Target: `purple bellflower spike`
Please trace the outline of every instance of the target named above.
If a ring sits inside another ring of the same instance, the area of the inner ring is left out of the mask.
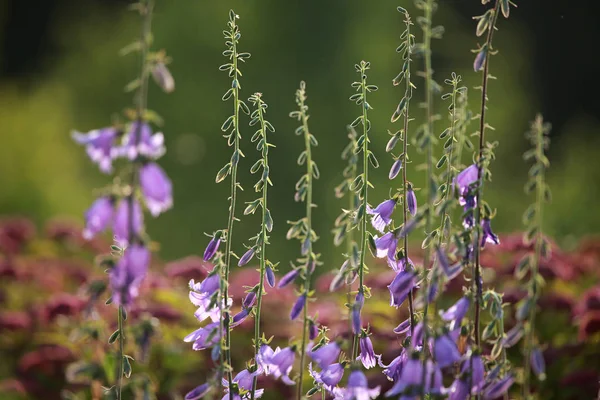
[[[491,400],[495,399],[499,397],[508,391],[508,390],[512,385],[514,381],[514,376],[509,375],[493,383],[486,388],[483,394],[483,400]]]
[[[197,351],[206,349],[220,342],[219,327],[219,322],[217,321],[200,328],[189,334],[184,338],[184,342],[194,342],[192,348]]]
[[[85,228],[83,232],[83,237],[87,240],[92,239],[95,235],[104,231],[111,225],[114,211],[114,200],[107,196],[104,196],[97,199],[85,213]]]
[[[285,385],[293,385],[296,383],[290,379],[289,374],[290,373],[295,360],[295,348],[287,347],[283,349],[277,348],[274,352],[270,362],[270,371],[276,378],[280,378]]]
[[[352,308],[352,326],[354,334],[358,334],[362,330],[361,311],[364,304],[364,294],[360,290],[355,297],[355,302]]]
[[[266,280],[270,287],[274,287],[276,283],[276,281],[274,273],[272,269],[268,266],[267,265],[265,272]]]
[[[277,286],[278,288],[282,288],[290,284],[295,281],[295,279],[299,276],[300,270],[298,269],[293,269],[293,270],[284,275],[280,280]]]
[[[328,392],[333,394],[336,386],[340,381],[343,377],[344,373],[344,367],[339,363],[335,363],[330,365],[325,368],[320,372],[316,371],[312,369],[312,363],[309,363],[309,374],[317,383],[322,385]]]
[[[203,256],[203,260],[206,261],[210,261],[214,256],[218,250],[219,247],[221,242],[220,236],[214,236],[210,241],[206,248]]]
[[[461,356],[455,343],[446,333],[436,338],[434,342],[434,348],[433,352],[434,358],[440,368],[444,368],[452,365],[460,360]]]
[[[391,216],[397,203],[397,199],[391,199],[381,202],[374,210],[367,206],[367,214],[372,215],[372,219],[371,222],[374,228],[383,233],[386,227],[391,221]]]
[[[491,243],[497,245],[501,242],[500,241],[497,235],[493,233],[492,229],[491,228],[491,220],[486,218],[481,221],[481,224],[483,233],[481,241],[481,247],[483,248],[485,245],[485,243]]]
[[[255,248],[253,247],[249,249],[243,254],[238,263],[238,267],[239,265],[240,267],[245,265],[250,261],[251,261],[255,253]]]
[[[469,391],[469,383],[461,378],[456,378],[452,384],[449,390],[449,395],[448,400],[468,400],[470,396]]]
[[[131,160],[135,160],[140,155],[152,159],[158,159],[165,153],[164,142],[164,137],[162,133],[152,134],[152,128],[145,122],[134,121],[131,126],[129,131],[124,139],[124,143],[119,152],[121,156],[127,157]]]
[[[291,312],[290,313],[290,320],[294,320],[299,316],[301,312],[304,308],[304,306],[307,295],[308,294],[304,293],[300,296],[299,296],[292,308]]]
[[[468,311],[470,303],[468,297],[461,297],[454,305],[449,308],[444,312],[440,311],[440,315],[442,319],[447,322],[451,322],[449,330],[453,330],[458,327],[459,327],[462,320]]]
[[[150,162],[141,167],[139,175],[141,190],[148,208],[152,216],[156,217],[173,206],[172,187],[171,181],[161,167],[157,163]]]
[[[130,208],[129,199],[122,199],[117,207],[114,218],[113,232],[117,240],[125,245],[129,244],[129,239],[132,233],[130,230],[130,220],[129,215],[131,206]],[[132,217],[133,235],[139,235],[142,229],[143,223],[143,215],[141,207],[137,200],[133,200],[133,219]]]
[[[461,368],[461,374],[465,375],[470,374],[470,380],[472,388],[472,394],[478,394],[481,390],[485,382],[484,378],[485,370],[482,358],[479,354],[473,354],[470,358],[463,361]]]
[[[186,394],[184,398],[184,400],[197,400],[205,396],[210,390],[211,389],[208,383],[201,384],[203,385],[198,386],[191,391]]]
[[[363,366],[367,369],[373,368],[377,363],[377,361],[381,359],[381,355],[375,355],[372,343],[369,336],[365,335],[359,339],[360,350],[360,354],[358,358],[362,362]]]
[[[313,351],[309,351],[308,353],[312,360],[318,364],[320,368],[325,369],[329,365],[335,362],[338,358],[340,354],[341,350],[338,343],[334,341],[323,346]]]
[[[542,351],[537,347],[532,350],[530,357],[530,361],[532,370],[539,380],[544,380],[546,376],[545,371],[545,362]]]
[[[392,180],[398,175],[402,168],[402,161],[401,159],[397,159],[392,165],[392,166],[389,172],[389,179]]]
[[[406,197],[407,206],[409,211],[412,216],[415,216],[417,212],[417,199],[411,185],[409,185],[407,190]]]
[[[150,261],[150,252],[146,247],[140,244],[133,244],[125,250],[124,254],[115,267],[110,272],[110,281],[114,302],[119,305],[128,306],[138,295],[140,286],[147,272]]]
[[[387,286],[390,292],[391,298],[390,305],[396,307],[400,307],[409,294],[410,290],[414,288],[416,283],[416,274],[412,271],[402,271],[397,273],[395,279]]]
[[[350,373],[348,380],[347,387],[336,393],[335,400],[368,400],[377,398],[380,393],[380,385],[372,389],[369,389],[366,376],[360,370],[355,370]]]
[[[75,131],[72,134],[73,139],[78,143],[86,146],[86,151],[90,159],[99,166],[100,170],[105,173],[112,173],[112,160],[118,155],[118,151],[114,144],[119,135],[119,131],[112,127],[95,130],[93,130],[87,133],[83,133]]]

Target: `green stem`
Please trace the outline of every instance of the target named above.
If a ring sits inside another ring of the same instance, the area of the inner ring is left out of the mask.
[[[300,96],[300,106],[305,143],[306,159],[307,173],[306,171],[307,180],[306,185],[307,189],[306,196],[306,223],[308,243],[307,255],[304,274],[305,274],[305,291],[306,295],[304,299],[303,312],[303,318],[302,339],[300,353],[300,368],[299,379],[297,389],[297,399],[301,400],[303,391],[303,384],[304,368],[307,339],[308,311],[308,295],[310,291],[312,270],[313,257],[312,244],[312,206],[313,166],[310,137],[310,133],[308,127],[308,117],[305,110],[304,100],[304,96]]]

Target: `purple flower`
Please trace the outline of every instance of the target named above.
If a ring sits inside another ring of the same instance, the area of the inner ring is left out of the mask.
[[[291,312],[290,313],[290,318],[291,320],[295,320],[299,315],[304,308],[307,296],[307,295],[308,294],[304,293],[300,296],[299,296],[292,308]]]
[[[256,376],[258,372],[251,373],[246,369],[245,369],[241,371],[234,377],[233,382],[237,383],[239,387],[245,390],[251,390],[252,388],[254,376]]]
[[[352,308],[352,326],[354,334],[358,334],[362,330],[361,311],[364,304],[364,295],[362,291],[359,291],[356,296],[354,304]]]
[[[470,303],[468,297],[461,297],[454,305],[449,308],[444,312],[440,312],[441,319],[447,322],[451,322],[450,330],[454,330],[456,327],[460,326],[462,320],[468,311]]]
[[[440,368],[444,368],[453,364],[459,361],[461,357],[460,353],[454,341],[446,334],[436,338],[434,342],[434,348],[433,352],[434,358]]]
[[[358,358],[360,359],[364,367],[367,369],[373,368],[377,364],[377,360],[381,358],[381,355],[376,355],[374,352],[373,346],[369,336],[365,335],[359,339],[360,350],[360,354]]]
[[[474,66],[474,71],[477,72],[483,69],[484,63],[486,59],[487,53],[487,49],[488,48],[484,47],[478,53],[474,61],[473,68]]]
[[[142,229],[143,221],[143,215],[141,207],[137,200],[133,200],[133,207],[130,204],[130,198],[122,199],[116,209],[114,219],[113,231],[117,240],[126,246],[129,242],[131,236],[139,235]],[[130,209],[133,208],[133,217],[131,222],[130,220]],[[130,231],[131,227],[133,227],[133,232]],[[132,223],[130,227],[130,222]]]
[[[385,366],[385,368],[382,373],[387,376],[389,380],[393,381],[397,381],[400,376],[402,372],[403,367],[407,359],[407,354],[405,349],[403,347],[401,354],[394,359],[389,365]]]
[[[265,375],[269,375],[271,371],[271,357],[273,356],[274,352],[272,348],[266,344],[262,344],[259,349],[259,351],[256,357],[256,360],[260,370],[264,371]]]
[[[89,131],[87,134],[75,131],[72,134],[73,139],[78,143],[86,146],[86,151],[91,160],[98,165],[101,171],[105,173],[112,173],[112,160],[117,156],[118,152],[114,145],[115,141],[119,134],[118,130],[112,127]]]
[[[85,213],[85,228],[83,232],[83,237],[88,240],[93,238],[97,234],[102,232],[108,228],[112,221],[114,210],[114,201],[109,197],[105,196],[97,199]]]
[[[280,280],[277,286],[278,288],[282,288],[286,286],[295,281],[295,279],[299,276],[300,270],[298,269],[293,269],[293,270],[284,275]]]
[[[210,261],[214,256],[218,250],[219,246],[221,242],[220,237],[220,236],[215,235],[210,241],[206,248],[203,256],[203,260],[206,261]]]
[[[265,272],[266,280],[270,287],[274,287],[276,282],[274,273],[272,269],[268,266],[267,265]]]
[[[360,370],[352,371],[348,379],[347,387],[340,390],[336,395],[335,400],[368,400],[377,398],[380,393],[380,387],[378,386],[372,389],[369,389],[366,376]]]
[[[189,334],[184,338],[184,342],[188,343],[190,342],[194,342],[192,348],[195,350],[203,350],[214,345],[219,343],[220,339],[219,330],[219,321],[216,321],[198,329],[193,332]]]
[[[531,366],[532,370],[537,377],[541,380],[545,380],[545,361],[542,353],[540,349],[536,347],[532,351],[530,357]]]
[[[280,378],[285,384],[289,385],[293,385],[296,383],[288,377],[291,371],[295,358],[295,353],[294,349],[290,347],[287,347],[283,349],[277,348],[274,352],[270,359],[270,373],[274,375],[276,378]]]
[[[198,307],[194,314],[197,319],[201,322],[210,317],[213,322],[218,321],[220,317],[220,311],[213,299],[213,295],[218,289],[220,280],[219,275],[215,273],[211,273],[200,283],[196,284],[192,278],[189,283],[190,290],[189,297],[191,303]]]
[[[374,228],[383,233],[386,227],[391,221],[391,216],[393,212],[396,205],[396,199],[390,199],[385,201],[380,204],[374,209],[372,209],[367,205],[367,214],[372,215],[372,219],[371,222]]]
[[[411,214],[411,215],[415,216],[417,212],[417,201],[416,196],[412,188],[413,187],[409,185],[406,195],[406,200],[408,209]]]
[[[469,191],[470,186],[478,181],[478,168],[476,164],[472,164],[459,173],[455,178],[453,183],[457,185],[460,198],[459,199],[461,205],[465,205],[465,200],[464,198]]]
[[[502,346],[505,348],[509,348],[516,344],[521,338],[522,337],[524,333],[521,324],[516,324],[512,329],[507,332],[505,337],[502,340]]]
[[[492,243],[498,245],[500,242],[498,236],[492,232],[490,219],[485,218],[481,221],[482,231],[483,235],[481,241],[481,247],[483,248],[485,245],[485,243]]]
[[[389,179],[392,180],[397,176],[400,171],[402,167],[402,161],[401,159],[397,159],[392,165],[392,166],[389,172]]]
[[[447,400],[466,400],[470,398],[469,389],[469,384],[461,378],[456,378],[452,384],[449,390],[450,394]]]
[[[309,335],[309,340],[315,340],[319,333],[319,330],[317,325],[314,321],[310,320],[309,321],[309,325],[308,329]]]
[[[313,351],[308,352],[309,356],[318,364],[320,368],[325,369],[329,365],[335,362],[338,358],[341,351],[338,342],[331,342]]]
[[[321,372],[316,371],[312,369],[312,363],[309,363],[309,374],[317,383],[322,385],[328,392],[333,393],[336,386],[340,381],[343,377],[344,373],[344,368],[341,364],[337,363],[332,364],[323,369]]]
[[[464,375],[470,374],[470,380],[472,388],[472,394],[476,394],[480,392],[485,382],[484,380],[485,370],[481,356],[478,354],[472,354],[471,357],[463,362],[461,368],[461,373]]]
[[[165,153],[164,142],[164,138],[162,133],[157,133],[153,135],[151,127],[145,122],[134,121],[131,126],[129,131],[124,139],[123,145],[119,151],[119,155],[127,157],[131,160],[135,160],[140,155],[144,156],[151,159],[158,159]]]
[[[141,189],[146,204],[151,214],[155,217],[171,208],[173,204],[172,191],[172,183],[162,168],[155,163],[151,162],[141,167],[139,177]]]
[[[384,394],[387,397],[395,396],[403,392],[408,388],[414,386],[420,386],[422,382],[423,366],[418,357],[418,353],[414,356],[407,360],[401,370],[400,376],[390,390]],[[431,379],[428,375],[427,379]],[[425,386],[429,386],[427,382]]]
[[[409,317],[408,319],[407,319],[399,324],[393,331],[397,334],[402,334],[407,332],[410,328],[410,324],[411,322]]]
[[[142,245],[138,244],[133,244],[125,250],[124,254],[113,269],[110,272],[110,281],[114,302],[119,305],[126,306],[130,305],[133,299],[137,297],[139,292],[139,288],[146,274],[150,261],[150,253],[148,249]]]
[[[239,312],[232,318],[232,322],[230,326],[232,328],[239,325],[248,317],[249,313],[249,309],[245,308]]]
[[[240,259],[238,263],[238,266],[243,266],[247,264],[253,257],[255,253],[255,248],[253,247],[246,251]]]
[[[393,270],[396,265],[397,267],[397,261],[395,260],[396,254],[396,250],[398,239],[393,232],[389,232],[378,238],[379,237],[375,236],[376,256],[379,258],[387,257],[388,263]]]
[[[209,384],[207,383],[201,384],[203,385],[198,386],[191,391],[186,394],[184,399],[187,400],[197,400],[203,397],[209,392],[210,388]]]
[[[242,304],[244,308],[248,308],[252,306],[255,302],[256,298],[256,293],[253,291],[252,291],[248,293],[247,294],[243,300]]]
[[[422,321],[415,325],[415,327],[412,333],[411,343],[411,347],[414,349],[418,348],[422,343],[424,326]]]
[[[412,271],[402,271],[397,273],[393,281],[387,286],[390,292],[391,298],[390,305],[396,307],[396,308],[402,305],[409,293],[414,287],[416,283],[415,281],[416,277],[415,273]]]
[[[390,260],[388,257],[388,264],[394,271],[398,272],[407,270],[407,264],[412,267],[414,264],[412,260],[410,258],[406,257],[399,257],[401,258],[397,260],[391,264],[390,265]]]
[[[483,395],[483,400],[492,400],[497,398],[507,392],[512,385],[514,381],[514,376],[509,375],[491,384],[484,390]]]

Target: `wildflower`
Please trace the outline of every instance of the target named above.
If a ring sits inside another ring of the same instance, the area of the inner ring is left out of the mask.
[[[155,217],[171,208],[173,204],[172,191],[172,183],[162,168],[155,163],[151,162],[141,167],[139,175],[141,190],[150,213]]]
[[[206,248],[203,256],[203,260],[206,261],[210,261],[214,256],[218,250],[219,246],[221,242],[220,235],[218,232],[210,241]]]
[[[379,237],[375,236],[376,256],[379,258],[387,257],[388,263],[392,269],[397,264],[395,258],[396,249],[398,240],[394,232],[389,232],[378,238]]]
[[[410,328],[410,319],[407,319],[401,323],[395,328],[393,329],[394,333],[401,334],[406,333]]]
[[[380,393],[380,387],[378,386],[372,389],[369,389],[366,376],[360,370],[352,371],[348,379],[347,387],[338,392],[335,397],[336,400],[365,400],[374,399],[378,397]]]
[[[295,281],[295,279],[299,276],[300,270],[298,269],[293,269],[293,270],[289,272],[281,278],[277,286],[278,288],[282,288],[290,284]]]
[[[523,336],[524,332],[522,328],[521,324],[517,324],[517,325],[507,332],[505,336],[502,340],[502,346],[505,348],[509,348],[516,344],[521,338]]]
[[[114,202],[112,198],[104,196],[97,199],[85,213],[86,226],[83,232],[83,237],[88,240],[93,238],[97,234],[102,232],[108,228],[112,221],[114,210]]]
[[[397,159],[392,165],[392,166],[389,172],[389,179],[392,180],[396,177],[402,168],[402,163],[401,159]]]
[[[289,374],[290,373],[295,360],[295,347],[287,347],[283,349],[277,348],[273,354],[270,358],[270,373],[274,375],[276,379],[277,378],[281,378],[282,382],[288,385],[293,385],[296,383],[290,379]]]
[[[151,72],[154,79],[157,84],[164,92],[169,93],[173,92],[175,88],[175,83],[172,75],[169,70],[163,62],[157,62]]]
[[[243,254],[238,263],[238,266],[243,266],[247,264],[253,257],[255,253],[255,248],[253,247],[248,250]]]
[[[244,308],[239,312],[232,318],[232,322],[230,326],[232,328],[241,324],[246,319],[250,312],[248,308]]]
[[[483,233],[481,241],[481,247],[483,248],[485,245],[485,243],[492,243],[498,245],[500,242],[498,236],[492,232],[490,219],[486,218],[481,221],[481,224]]]
[[[89,131],[87,134],[76,131],[72,133],[72,138],[78,143],[86,146],[86,151],[91,160],[98,165],[101,171],[105,173],[112,173],[112,160],[117,156],[118,152],[115,146],[115,142],[119,134],[118,130],[112,127]]]
[[[319,333],[319,330],[317,325],[314,321],[310,320],[309,322],[309,326],[308,330],[309,334],[309,340],[315,340]]]
[[[465,205],[465,196],[467,195],[472,184],[476,183],[478,180],[478,167],[476,164],[472,164],[459,173],[455,178],[453,183],[457,185],[458,189],[460,205]]]
[[[248,399],[249,397],[247,392],[243,397],[236,392],[240,389],[237,388],[242,388],[243,390],[248,391],[252,389],[253,381],[254,377],[257,375],[258,371],[251,373],[246,369],[240,372],[233,378],[233,382],[238,386],[234,386],[233,400],[237,400]],[[230,400],[230,391],[229,384],[227,380],[223,378],[222,380],[222,384],[224,388],[225,395],[222,400]],[[256,389],[254,398],[260,398],[264,393],[264,389]]]
[[[383,233],[385,228],[391,221],[391,215],[393,212],[396,205],[396,199],[390,199],[385,201],[380,204],[374,209],[372,209],[367,205],[367,214],[372,215],[372,219],[371,222],[374,228]]]
[[[408,209],[411,214],[411,215],[415,216],[417,212],[417,201],[416,196],[413,190],[411,185],[409,185],[407,191],[406,196],[406,200]]]
[[[113,231],[117,240],[127,246],[131,236],[135,236],[140,234],[143,226],[143,215],[141,207],[138,201],[134,199],[128,198],[120,201],[119,205],[117,206],[114,218]],[[133,215],[130,222],[130,211],[133,210]],[[131,232],[131,228],[133,228],[133,232]]]
[[[252,306],[255,302],[256,298],[256,292],[252,291],[248,293],[243,300],[242,304],[244,308],[248,308]]]
[[[483,47],[478,53],[474,61],[473,67],[475,72],[482,70],[486,59],[487,53],[487,48]]]
[[[220,321],[216,321],[198,329],[193,332],[189,334],[184,338],[184,342],[188,343],[190,342],[194,342],[192,348],[195,350],[203,350],[212,346],[219,343],[220,339],[218,326]]]
[[[444,368],[453,364],[460,360],[461,356],[455,343],[446,333],[436,338],[434,342],[434,346],[433,355],[436,361],[440,368]]]
[[[465,360],[462,364],[461,369],[461,374],[465,375],[470,373],[471,390],[472,394],[476,394],[480,392],[485,382],[484,379],[485,371],[483,363],[481,356],[477,353],[471,355],[469,359]]]
[[[401,354],[394,359],[390,364],[384,367],[383,374],[386,375],[389,380],[393,381],[397,381],[400,376],[402,372],[403,367],[407,359],[407,354],[405,349],[403,347]]]
[[[210,317],[213,322],[219,320],[220,316],[220,311],[213,299],[213,295],[218,289],[220,280],[219,275],[215,273],[210,273],[201,283],[196,284],[192,278],[189,284],[190,289],[189,298],[192,304],[198,307],[194,314],[197,319],[201,322]]]
[[[508,390],[512,385],[514,381],[514,376],[509,375],[491,384],[484,390],[483,395],[483,400],[491,400],[495,399],[508,391]]]
[[[416,349],[422,345],[423,333],[424,326],[422,321],[416,324],[412,334],[411,345],[412,349]]]
[[[264,371],[267,376],[271,373],[271,367],[270,360],[274,353],[273,349],[267,344],[262,344],[259,349],[256,359],[258,365],[260,369]]]
[[[362,291],[359,291],[356,296],[354,304],[352,308],[352,322],[353,334],[357,334],[361,331],[362,327],[361,316],[361,311],[364,304],[364,295]]]
[[[469,389],[469,383],[462,378],[456,378],[452,384],[449,390],[450,396],[449,394],[448,400],[466,400],[470,398]]]
[[[381,358],[381,355],[375,355],[372,343],[369,337],[364,333],[359,340],[360,350],[360,354],[358,358],[360,359],[363,365],[367,369],[369,369],[376,366],[377,360]]]
[[[164,142],[164,137],[162,133],[152,134],[152,129],[146,122],[134,121],[131,125],[129,131],[124,139],[123,145],[119,150],[119,155],[134,160],[140,155],[150,159],[158,159],[165,153]]]
[[[290,320],[294,320],[298,317],[300,313],[304,308],[305,303],[307,295],[308,294],[304,293],[300,296],[299,296],[297,300],[293,306],[290,315]]]
[[[416,277],[415,273],[412,271],[402,271],[397,273],[395,278],[388,286],[389,292],[390,290],[391,300],[390,305],[396,307],[400,307],[407,297],[411,289],[413,289],[416,283],[415,281]]]
[[[334,341],[323,346],[313,351],[308,352],[309,356],[318,364],[320,368],[325,369],[329,365],[335,362],[338,358],[341,350],[339,346],[339,343]]]
[[[340,381],[343,377],[344,373],[344,369],[343,365],[339,363],[335,363],[327,366],[320,372],[316,371],[312,369],[312,363],[309,363],[309,374],[317,383],[322,385],[328,392],[333,393],[336,386]]]
[[[113,293],[113,299],[116,304],[124,306],[130,305],[133,299],[137,297],[139,292],[139,288],[146,274],[150,260],[150,252],[146,247],[140,244],[134,244],[126,249],[124,254],[115,267],[110,272],[110,282]]]
[[[408,257],[402,256],[398,256],[399,258],[390,264],[390,260],[388,257],[388,264],[394,271],[398,272],[407,270],[407,266],[412,267],[414,264],[412,260]]]
[[[461,297],[454,305],[449,308],[444,312],[440,311],[440,315],[442,319],[447,322],[451,322],[450,330],[454,330],[456,327],[460,326],[462,320],[468,311],[470,303],[468,297]]]
[[[418,357],[418,353],[415,353],[411,358],[406,361],[402,369],[399,377],[395,383],[389,391],[385,393],[385,397],[392,397],[404,392],[408,388],[415,386],[420,386],[422,382],[423,365]],[[430,378],[428,375],[427,377],[428,381]],[[429,387],[429,384],[425,385]]]
[[[199,386],[198,386],[191,391],[186,394],[184,398],[184,400],[197,400],[203,397],[209,392],[210,388],[209,383],[205,383]]]
[[[266,280],[270,287],[274,287],[276,282],[274,273],[271,267],[267,266],[265,272]]]
[[[543,355],[539,348],[534,348],[531,353],[530,358],[531,367],[534,373],[540,381],[545,379],[545,363]]]

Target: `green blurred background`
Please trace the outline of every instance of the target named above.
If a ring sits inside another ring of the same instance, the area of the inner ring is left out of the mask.
[[[155,49],[165,48],[174,60],[170,67],[176,81],[176,91],[168,96],[152,85],[148,105],[163,117],[168,152],[161,162],[174,182],[174,209],[147,224],[150,234],[161,244],[160,257],[170,259],[201,252],[208,241],[202,234],[225,227],[228,184],[214,185],[214,176],[230,156],[219,128],[232,108],[220,100],[230,81],[217,67],[224,62],[222,34],[230,7],[240,15],[241,51],[250,51],[253,57],[243,66],[243,97],[260,90],[270,107],[268,117],[277,130],[272,140],[278,146],[272,153],[272,179],[275,184],[270,202],[275,224],[271,259],[286,265],[298,254],[297,243],[285,242],[286,220],[301,218],[302,206],[293,202],[294,184],[302,172],[295,162],[303,141],[292,133],[297,125],[287,114],[295,108],[294,93],[300,80],[307,81],[312,131],[321,144],[313,153],[322,173],[315,193],[315,228],[322,237],[315,248],[324,254],[325,268],[337,267],[341,251],[332,250],[330,229],[342,205],[332,194],[340,179],[343,165],[339,155],[347,141],[345,127],[361,110],[348,100],[355,75],[353,65],[364,58],[373,64],[369,80],[381,89],[371,96],[374,150],[382,166],[373,176],[373,204],[385,199],[391,187],[386,177],[392,160],[384,150],[388,138],[387,129],[400,129],[388,121],[403,91],[390,85],[402,62],[395,50],[404,26],[396,5],[406,6],[415,19],[419,15],[410,1],[318,0],[295,1],[269,0],[173,1],[157,0],[153,29]],[[70,138],[71,129],[85,131],[106,125],[133,101],[122,87],[136,76],[138,63],[135,56],[119,57],[117,51],[138,37],[139,21],[124,1],[65,0],[28,2],[3,0],[0,4],[0,186],[0,215],[26,215],[39,223],[59,215],[78,220],[94,198],[94,189],[109,182]],[[493,182],[486,187],[486,197],[499,214],[493,225],[497,231],[506,232],[521,229],[521,214],[529,202],[522,190],[528,168],[520,156],[528,146],[523,134],[538,110],[554,125],[548,179],[555,196],[545,215],[545,229],[567,248],[583,235],[597,233],[600,214],[595,206],[600,192],[599,123],[598,100],[594,99],[594,63],[584,61],[599,35],[589,2],[570,2],[568,10],[562,2],[520,2],[509,20],[501,19],[494,46],[501,52],[491,60],[491,73],[499,79],[490,83],[489,123],[497,129],[488,138],[501,141],[493,167]],[[434,21],[447,29],[443,40],[433,42],[435,78],[440,84],[455,70],[470,88],[479,84],[480,76],[472,71],[475,23],[470,17],[484,12],[478,0],[442,1]],[[253,200],[253,179],[247,171],[258,155],[245,139],[242,147],[247,157],[241,164],[244,201]],[[235,236],[238,244],[258,231],[258,217],[244,217]],[[446,106],[438,97],[435,110],[443,116],[434,126],[437,134],[447,126]],[[417,122],[422,121],[421,112],[416,106],[423,94],[417,90],[412,109]],[[477,107],[479,91],[470,90],[470,105]],[[255,129],[244,128],[241,133],[247,140]],[[413,172],[411,180],[418,185],[420,176]]]

